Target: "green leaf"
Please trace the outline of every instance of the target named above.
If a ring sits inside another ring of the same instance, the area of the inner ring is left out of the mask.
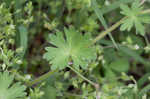
[[[137,83],[139,88],[141,88],[145,83],[149,81],[148,77],[149,78],[150,77],[150,73],[147,73],[139,79]]]
[[[0,99],[11,99],[22,98],[27,94],[24,92],[25,90],[27,88],[19,83],[16,83],[12,84],[13,82],[14,76],[11,75],[7,72],[1,73],[0,71]]]
[[[143,88],[139,93],[139,95],[138,93],[139,97],[143,97],[142,96],[150,91],[150,84],[149,84]]]
[[[143,64],[147,66],[149,66],[149,62],[146,60],[133,50],[130,49],[130,48],[123,46],[121,46],[119,47],[121,52],[122,52],[126,55],[131,57],[137,61],[142,63]]]
[[[52,86],[48,85],[42,89],[44,92],[44,94],[41,99],[56,99],[56,97],[58,93],[57,94],[57,89]]]
[[[121,24],[120,30],[122,31],[126,30],[130,31],[133,26],[134,25],[132,20],[130,19],[126,19],[122,25]]]
[[[143,23],[150,24],[150,15],[140,15],[139,20],[141,20]]]
[[[111,70],[113,69],[107,68],[106,67],[105,76],[108,78],[115,78],[116,76],[116,74]],[[111,81],[113,79],[108,79]]]
[[[66,28],[64,29],[65,33],[65,37],[62,35],[64,34],[58,31],[57,30],[56,35],[51,35],[50,38],[51,39],[50,43],[51,43],[57,47],[47,47],[46,50],[47,51],[44,55],[45,60],[46,59],[52,63],[52,68],[53,70],[58,68],[59,69],[63,69],[69,65],[69,62],[73,62],[73,63],[76,69],[77,67],[78,69],[79,65],[83,68],[87,68],[86,67],[91,60],[95,60],[96,56],[95,46],[89,47],[90,42],[91,44],[91,39],[90,35],[86,33],[87,34],[83,35],[77,31],[73,28],[66,29]]]
[[[145,34],[145,28],[140,21],[135,21],[135,25],[137,33],[138,32],[140,32],[140,33],[143,37]]]
[[[137,1],[133,3],[132,4],[130,8],[128,5],[122,4],[120,7],[122,11],[121,10],[121,14],[125,15],[126,17],[127,15],[127,19],[123,21],[122,26],[121,24],[120,30],[123,31],[127,30],[130,31],[133,26],[135,26],[137,33],[138,33],[143,36],[145,35],[145,32],[144,23],[150,23],[150,15],[144,14],[145,15],[140,15],[141,11],[142,13],[143,7],[140,6],[140,2],[138,1]]]
[[[113,70],[117,71],[118,72],[127,72],[129,69],[129,63],[127,59],[125,58],[120,58],[122,59],[118,59],[110,64],[110,68]]]
[[[111,11],[116,9],[119,8],[120,5],[123,4],[133,2],[135,0],[118,0],[114,2],[108,6],[103,7],[101,10],[103,14],[105,14],[111,12]]]

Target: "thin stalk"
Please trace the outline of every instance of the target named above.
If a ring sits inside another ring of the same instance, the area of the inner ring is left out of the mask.
[[[64,92],[64,94],[67,94],[65,95],[70,96],[81,97],[84,95],[80,94],[75,94],[67,92]],[[90,96],[94,94],[92,93],[90,93],[87,95],[85,96]]]
[[[84,95],[80,95],[71,93],[66,92],[63,94],[66,94],[68,96],[73,96],[78,97],[82,97]]]
[[[145,14],[150,13],[150,9],[148,9],[143,11],[139,14]]]
[[[92,41],[92,46],[94,44],[101,39],[114,30],[119,26],[121,25],[124,20],[128,18],[127,16],[123,18],[119,21],[106,30],[102,32]],[[139,13],[140,14],[145,14],[150,13],[150,9],[146,9],[148,10],[145,10]]]
[[[149,41],[147,37],[148,36],[144,36],[145,41],[148,47],[149,44]]]
[[[42,81],[46,79],[53,74],[59,70],[53,70],[55,71],[50,71],[47,73],[32,81],[26,83],[27,86],[31,86]],[[97,86],[97,84],[91,81],[85,77],[76,70],[70,66],[66,66],[69,68],[77,74],[83,79],[95,87]]]
[[[96,43],[96,42],[104,37],[110,32],[114,30],[119,26],[123,23],[122,22],[128,17],[125,17],[123,18],[115,24],[113,25],[105,31],[102,32],[92,41],[92,45]]]
[[[96,83],[88,79],[81,74],[76,70],[70,66],[67,67],[69,68],[73,71],[79,76],[90,84],[94,86],[96,90],[96,99],[100,99],[99,90],[99,84]]]
[[[144,4],[146,0],[141,0],[140,5],[143,5]]]
[[[91,3],[92,3],[92,7],[94,10],[98,18],[104,27],[106,31],[108,28],[108,26],[106,22],[104,16],[103,18],[103,14],[101,10],[101,9],[98,8],[98,5],[96,0],[92,0]],[[110,38],[117,49],[118,49],[117,43],[115,41],[111,33],[108,33],[109,38]]]
[[[55,71],[50,71],[47,73],[32,81],[26,83],[26,85],[30,87],[31,86],[40,82],[46,79],[59,70],[53,70]]]
[[[73,71],[79,76],[86,81],[95,87],[96,83],[95,83],[92,81],[88,79],[81,74],[76,70],[70,66],[66,66],[69,68]]]

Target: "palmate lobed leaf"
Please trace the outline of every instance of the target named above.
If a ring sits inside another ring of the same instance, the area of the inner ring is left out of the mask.
[[[50,43],[51,43],[57,47],[46,47],[46,51],[48,51],[44,54],[44,58],[51,62],[52,63],[52,67],[50,67],[54,70],[55,69],[63,69],[69,65],[69,62],[73,62],[73,66],[76,68],[78,68],[80,65],[82,68],[86,68],[88,64],[91,60],[95,60],[96,58],[96,54],[95,47],[93,46],[88,47],[91,43],[91,38],[89,34],[87,32],[84,36],[73,28],[66,29],[66,27],[64,30],[65,34],[65,38],[62,32],[57,31],[56,34],[57,35],[51,35],[50,38]]]
[[[133,26],[135,26],[137,33],[138,33],[143,36],[144,36],[145,32],[144,22],[145,23],[150,23],[150,15],[145,14],[143,15],[140,14],[141,11],[142,13],[143,7],[141,7],[139,1],[135,1],[131,6],[130,8],[128,5],[125,5],[123,4],[119,7],[122,9],[121,14],[122,14],[128,17],[125,21],[124,19],[122,26],[121,24],[120,30],[125,31],[123,30],[127,30],[130,31]]]
[[[14,76],[10,75],[7,71],[2,73],[0,71],[0,99],[15,99],[22,98],[27,94],[24,92],[25,90],[27,88],[19,83],[12,84],[14,79]]]

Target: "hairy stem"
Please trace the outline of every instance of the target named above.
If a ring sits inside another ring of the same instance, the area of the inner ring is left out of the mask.
[[[96,83],[93,82],[85,77],[76,70],[70,66],[66,66],[69,68],[73,71],[79,76],[86,81],[95,87]]]
[[[50,71],[47,73],[32,81],[26,83],[26,85],[30,87],[31,86],[40,82],[46,79],[59,70],[53,70],[55,71]]]
[[[124,20],[128,18],[127,16],[123,18],[119,21],[106,30],[102,32],[92,41],[92,46],[94,44],[101,39],[114,30],[121,25]],[[146,9],[148,10],[145,10],[139,13],[140,14],[145,14],[150,13],[150,9]]]
[[[139,14],[145,14],[150,13],[150,9],[148,9],[143,11]]]
[[[76,70],[70,66],[67,67],[69,68],[73,71],[79,76],[90,84],[94,86],[96,90],[96,99],[100,99],[99,90],[99,84],[96,83],[88,79],[81,74]]]
[[[114,30],[119,26],[123,23],[122,22],[128,17],[125,17],[123,18],[115,24],[113,25],[105,31],[102,32],[92,41],[92,45],[96,43],[96,42],[104,37],[110,32]]]

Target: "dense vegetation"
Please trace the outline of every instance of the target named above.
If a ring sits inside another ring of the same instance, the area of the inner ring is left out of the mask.
[[[150,0],[0,0],[0,79],[0,99],[150,99],[150,36],[149,32],[150,30],[149,26],[150,20]]]

